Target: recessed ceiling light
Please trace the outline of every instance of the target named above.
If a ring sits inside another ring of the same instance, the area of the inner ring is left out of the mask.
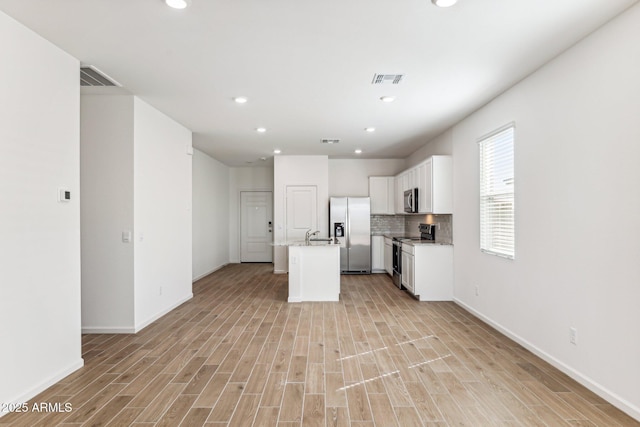
[[[457,1],[458,0],[431,0],[433,4],[439,7],[449,7],[454,5]]]
[[[190,0],[165,0],[165,3],[169,6],[176,9],[183,9],[189,6]]]
[[[371,133],[375,132],[376,129],[373,127],[368,127],[364,129],[366,130],[364,131]]]
[[[267,129],[263,127],[260,127],[256,128],[256,130],[258,133],[264,133],[268,130]]]
[[[388,103],[393,102],[395,99],[395,97],[391,96],[383,96],[379,99],[382,101]]]
[[[272,152],[275,154],[280,154],[281,152],[281,150],[280,149],[276,149]]]
[[[245,97],[241,97],[236,97],[232,99],[237,103],[242,104],[243,104],[247,102],[249,100]]]
[[[361,154],[362,152],[362,150],[361,149],[357,149],[353,152],[355,152],[355,154]]]

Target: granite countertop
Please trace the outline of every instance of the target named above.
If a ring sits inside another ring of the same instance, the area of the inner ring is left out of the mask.
[[[390,233],[386,232],[388,233],[378,233],[373,235],[379,235],[383,236],[387,238],[393,238],[391,239],[398,237],[408,237],[407,233]],[[410,236],[413,237],[419,237],[419,235],[414,235],[416,236]]]
[[[322,241],[311,240],[307,245],[304,240],[297,240],[295,241],[287,241],[275,243],[271,243],[272,246],[304,246],[308,247],[329,246],[340,246],[340,244],[336,244],[333,240],[332,242],[321,240]]]
[[[412,240],[408,240],[406,241],[402,241],[403,245],[421,246],[428,245],[444,245],[453,246],[452,242],[441,241],[437,240],[433,241],[426,240],[418,241]]]
[[[403,244],[414,245],[412,246],[427,245],[452,245],[452,242],[448,241],[445,241],[437,239],[435,241],[431,240],[425,240],[403,240]],[[392,239],[396,237],[414,237],[418,239],[419,235],[409,236],[405,233],[379,233],[371,235],[381,235],[387,238],[391,238]]]

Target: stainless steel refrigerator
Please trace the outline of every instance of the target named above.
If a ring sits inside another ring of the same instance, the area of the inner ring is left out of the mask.
[[[330,214],[329,235],[340,243],[340,261],[342,273],[364,273],[369,274],[371,270],[371,256],[370,247],[371,243],[370,228],[370,197],[331,197],[330,202]]]

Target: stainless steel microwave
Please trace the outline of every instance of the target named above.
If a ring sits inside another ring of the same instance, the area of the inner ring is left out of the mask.
[[[409,190],[404,191],[404,212],[409,213],[418,213],[418,188],[414,188]]]

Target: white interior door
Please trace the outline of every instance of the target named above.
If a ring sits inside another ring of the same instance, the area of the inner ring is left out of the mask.
[[[303,241],[307,230],[315,231],[318,230],[317,191],[317,186],[287,186],[286,197],[286,234],[285,238],[287,242],[298,241]]]
[[[240,262],[273,262],[273,224],[272,211],[273,196],[271,192],[241,192],[241,252]]]

